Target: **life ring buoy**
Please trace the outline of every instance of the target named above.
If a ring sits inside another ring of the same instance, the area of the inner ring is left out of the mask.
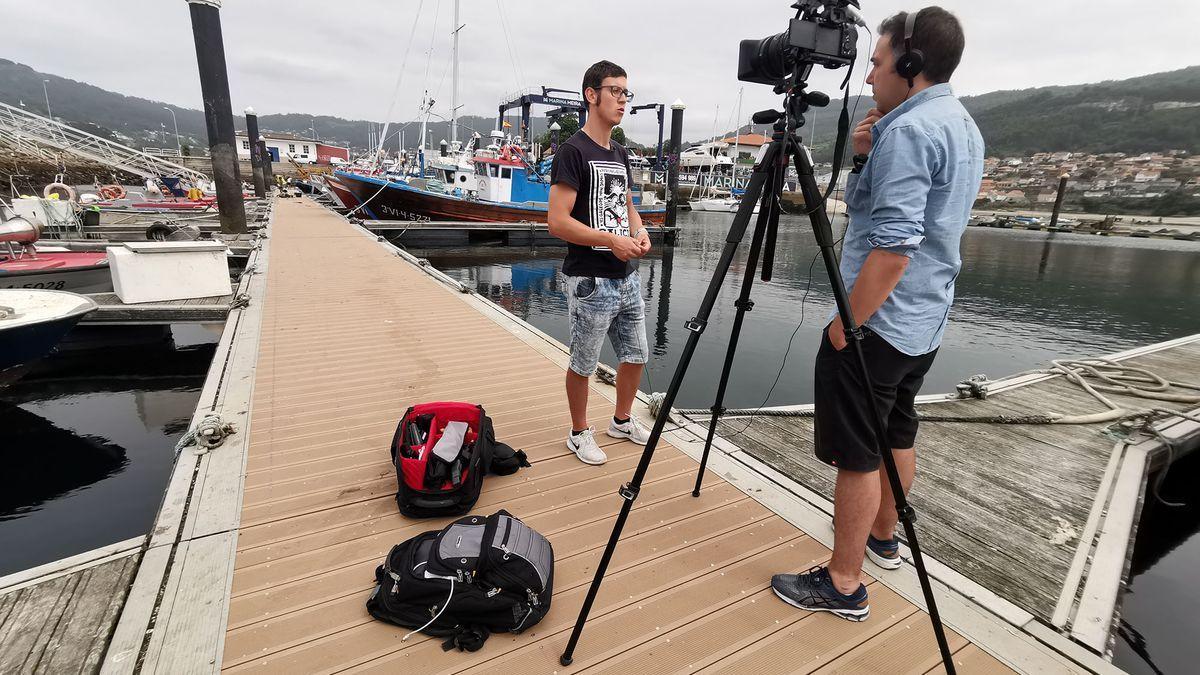
[[[107,200],[115,200],[124,198],[126,195],[126,190],[122,186],[113,184],[100,187],[99,194]]]
[[[70,186],[60,182],[54,182],[46,186],[43,191],[43,197],[49,199],[57,199],[69,201],[76,201],[76,191]]]

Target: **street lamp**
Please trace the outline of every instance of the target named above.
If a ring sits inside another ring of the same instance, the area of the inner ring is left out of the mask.
[[[550,126],[549,129],[552,133],[552,152],[557,153],[557,146],[559,142],[559,134],[561,127],[556,119]]]
[[[48,92],[47,85],[49,81],[47,78],[42,80],[44,92],[47,111],[47,117],[53,120],[53,116],[51,112],[50,104],[48,96]]]
[[[164,105],[163,109],[171,113],[172,118],[174,127],[175,135],[177,143],[177,155],[181,156],[181,145],[176,116],[174,110]]]

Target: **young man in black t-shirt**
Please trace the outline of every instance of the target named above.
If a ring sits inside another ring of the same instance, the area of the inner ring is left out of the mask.
[[[650,252],[650,239],[632,202],[632,178],[626,149],[610,138],[612,128],[619,124],[632,93],[627,90],[627,74],[620,66],[601,60],[586,71],[581,89],[589,107],[585,126],[559,147],[552,165],[548,220],[550,233],[568,242],[568,250],[562,270],[565,277],[571,326],[570,365],[566,375],[566,390],[573,424],[566,445],[586,464],[603,464],[607,458],[594,439],[594,431],[587,422],[588,380],[596,368],[605,335],[609,337],[620,362],[617,373],[617,399],[613,417],[607,429],[607,435],[645,444],[649,434],[630,414],[648,351],[637,259]]]

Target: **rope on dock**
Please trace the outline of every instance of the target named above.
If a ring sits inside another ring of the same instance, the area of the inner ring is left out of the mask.
[[[919,414],[919,420],[936,422],[1011,424],[1090,424],[1142,420],[1158,421],[1167,414],[1196,420],[1192,415],[1163,408],[1125,409],[1113,402],[1103,393],[1118,394],[1152,400],[1185,403],[1200,403],[1200,395],[1173,393],[1168,390],[1172,387],[1200,392],[1200,385],[1168,380],[1149,370],[1102,358],[1081,360],[1053,360],[1051,369],[1028,371],[1022,374],[1040,374],[1059,375],[1084,390],[1110,409],[1100,412],[1071,415],[1054,413],[1019,415],[998,414],[984,415],[941,415]],[[721,411],[721,417],[787,417],[806,418],[815,416],[814,410],[746,409],[727,409]],[[957,388],[961,398],[987,398],[989,381],[985,375],[976,375],[960,383]],[[693,409],[673,408],[672,413],[691,417],[713,415],[713,409]],[[665,394],[656,392],[650,395],[649,409],[652,415],[658,417]]]
[[[234,298],[230,303],[229,310],[231,311],[248,307],[251,301],[251,296],[247,293],[241,293]]]
[[[210,450],[220,446],[224,441],[226,437],[237,432],[232,424],[224,422],[219,414],[211,413],[206,415],[199,423],[181,437],[174,448],[176,456],[186,447],[193,444],[197,446],[197,455],[205,454]]]

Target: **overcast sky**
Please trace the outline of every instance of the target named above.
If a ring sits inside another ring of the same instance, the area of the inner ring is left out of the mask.
[[[636,103],[685,101],[685,139],[695,139],[732,126],[740,87],[745,87],[742,119],[777,102],[767,87],[736,81],[738,39],[763,37],[784,30],[792,13],[788,0],[461,0],[461,113],[493,116],[502,97],[521,88],[544,85],[576,89],[588,64],[606,58],[626,67]],[[425,87],[437,101],[434,111],[449,116],[451,80],[449,65],[454,0],[225,0],[221,11],[234,109],[252,105],[261,113],[303,112],[382,121],[388,111],[415,20],[416,29],[392,119],[413,119]],[[1121,1],[1113,0],[945,0],[942,4],[964,22],[968,47],[952,83],[959,94],[1124,78],[1200,64],[1200,3],[1196,0]],[[194,108],[202,105],[186,0],[56,0],[52,14],[69,22],[48,19],[44,2],[0,0],[0,10],[8,25],[0,55],[41,70],[123,93]],[[887,15],[919,5],[891,0],[862,0],[863,13],[873,31]],[[640,114],[622,124],[633,138],[648,143],[656,132],[653,116]],[[845,71],[814,75],[813,86],[833,94]],[[863,31],[859,47],[864,54],[851,82],[855,94],[862,83],[869,37]],[[818,122],[817,135],[832,133],[832,126]]]

